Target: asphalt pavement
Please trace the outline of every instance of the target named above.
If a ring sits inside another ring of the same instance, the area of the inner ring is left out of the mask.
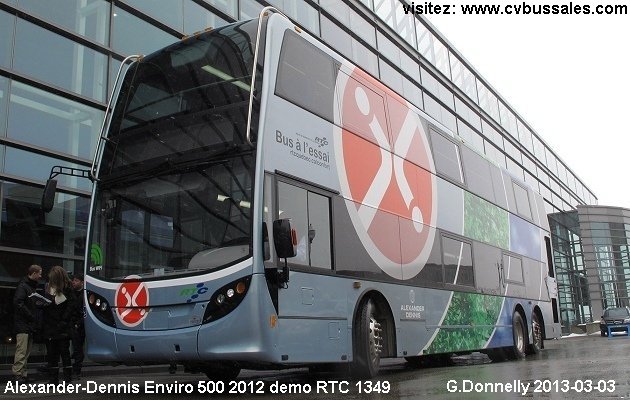
[[[140,367],[86,365],[83,378],[72,383],[79,389],[73,394],[57,392],[17,393],[7,390],[11,376],[10,366],[0,367],[0,399],[42,399],[109,400],[118,394],[131,399],[173,399],[181,397],[224,399],[231,397],[265,399],[298,400],[323,399],[327,400],[440,399],[452,400],[545,398],[556,399],[593,399],[630,398],[630,367],[627,362],[630,351],[630,337],[604,338],[598,334],[547,341],[544,350],[523,360],[492,362],[485,355],[478,353],[452,357],[449,365],[415,367],[400,359],[383,360],[382,371],[376,379],[356,381],[342,373],[311,373],[307,368],[276,371],[242,371],[238,378],[229,382],[212,381],[202,374],[187,374],[180,365],[173,375],[169,373],[168,365]],[[42,389],[47,379],[43,374],[33,374],[33,381],[39,384],[31,387]]]

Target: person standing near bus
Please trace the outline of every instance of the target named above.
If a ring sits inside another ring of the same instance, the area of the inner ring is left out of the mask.
[[[83,294],[84,278],[82,274],[74,274],[72,281],[71,281],[76,299],[76,309],[74,317],[75,317],[72,333],[72,349],[73,369],[73,373],[76,378],[80,378],[81,374],[82,365],[84,357],[85,330],[84,323],[84,298]]]
[[[72,327],[75,321],[76,305],[75,294],[68,276],[65,270],[59,266],[53,266],[48,276],[49,280],[45,295],[51,300],[51,304],[46,307],[44,314],[44,326],[43,328],[47,351],[49,383],[57,384],[59,381],[59,370],[58,361],[61,356],[63,368],[63,377],[66,384],[72,381],[72,369],[70,353],[70,340],[72,332]]]
[[[36,327],[36,302],[31,296],[36,290],[37,285],[42,273],[42,268],[38,265],[31,265],[28,270],[26,277],[21,280],[16,289],[13,302],[14,306],[14,326],[16,334],[16,347],[12,372],[19,383],[27,383],[27,363],[32,348],[33,338]]]

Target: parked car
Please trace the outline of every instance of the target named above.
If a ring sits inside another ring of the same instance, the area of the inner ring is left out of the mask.
[[[630,308],[626,307],[612,307],[605,310],[603,315],[600,320],[600,326],[601,336],[608,336],[608,327],[610,327],[611,333],[618,332],[627,332],[628,327],[627,329],[626,325],[630,325]]]

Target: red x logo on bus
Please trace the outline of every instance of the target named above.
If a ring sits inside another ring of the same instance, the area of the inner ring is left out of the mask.
[[[429,256],[435,233],[436,211],[436,177],[429,171],[435,171],[426,132],[419,117],[403,98],[360,70],[356,68],[350,76],[340,72],[338,84],[341,102],[341,153],[337,156],[342,193],[353,200],[354,204],[347,203],[353,224],[364,246],[381,269],[391,276],[401,279],[408,279],[418,274]]]
[[[142,322],[147,316],[149,309],[149,293],[147,288],[144,283],[140,281],[140,276],[132,275],[127,277],[123,283],[116,289],[115,300],[116,312],[119,319],[125,326],[132,327],[136,326]]]

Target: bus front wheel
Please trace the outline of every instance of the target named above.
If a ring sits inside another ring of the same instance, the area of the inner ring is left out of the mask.
[[[355,376],[371,378],[378,374],[380,362],[380,356],[383,349],[383,331],[380,323],[376,320],[377,309],[372,299],[365,300],[359,310],[355,324],[354,335],[352,372]]]

